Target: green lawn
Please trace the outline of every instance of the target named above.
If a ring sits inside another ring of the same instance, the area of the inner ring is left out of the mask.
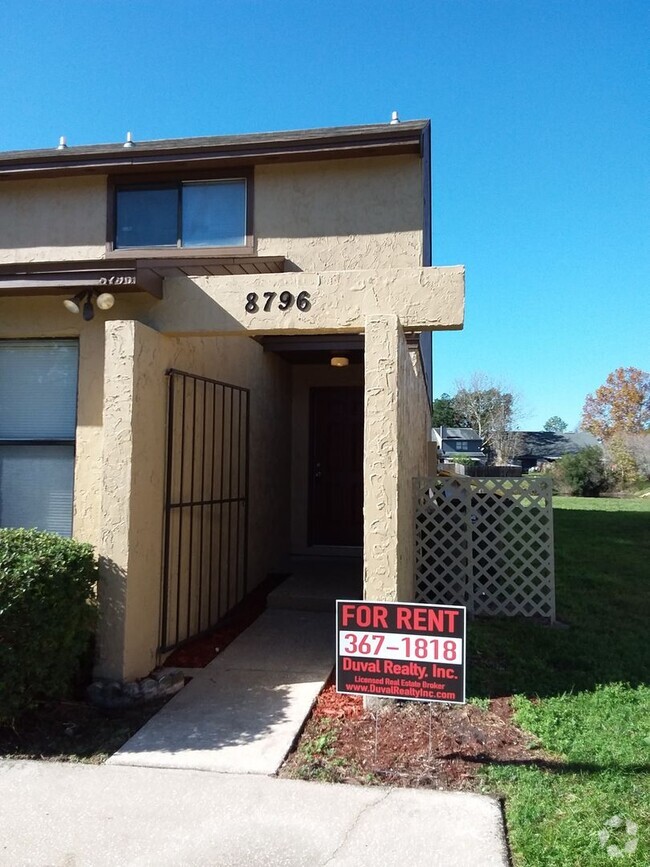
[[[557,628],[505,620],[475,622],[470,629],[470,696],[479,697],[516,694],[517,722],[536,736],[541,747],[558,758],[549,762],[538,761],[532,752],[530,761],[520,765],[488,766],[485,776],[486,788],[505,794],[510,838],[516,865],[547,867],[596,867],[614,862],[650,866],[650,631],[650,500],[555,498],[556,583],[558,617],[565,626]]]

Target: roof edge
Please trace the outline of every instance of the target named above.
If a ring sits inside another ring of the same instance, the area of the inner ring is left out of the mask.
[[[311,129],[228,136],[195,137],[134,142],[132,146],[118,143],[6,152],[0,154],[0,177],[13,178],[36,175],[47,176],[106,173],[115,171],[130,172],[152,170],[176,170],[181,167],[197,168],[220,163],[254,164],[258,162],[287,161],[401,153],[422,153],[425,135],[431,125],[427,119],[397,123]]]

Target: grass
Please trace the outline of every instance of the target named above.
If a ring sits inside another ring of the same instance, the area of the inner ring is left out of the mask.
[[[333,783],[352,777],[358,782],[362,781],[366,783],[377,782],[372,774],[364,773],[351,761],[336,755],[336,743],[341,725],[339,721],[322,716],[309,734],[305,733],[299,742],[297,751],[292,762],[294,769],[288,776],[299,779]]]
[[[556,583],[558,615],[564,623],[564,629],[506,620],[473,622],[470,632],[469,673],[473,698],[515,694],[516,722],[535,736],[544,750],[556,754],[557,762],[532,760],[516,764],[492,764],[485,770],[485,788],[504,793],[511,844],[516,864],[528,867],[573,867],[609,865],[620,856],[626,865],[650,865],[650,696],[650,647],[647,616],[650,609],[650,501],[637,499],[586,499],[555,498]]]

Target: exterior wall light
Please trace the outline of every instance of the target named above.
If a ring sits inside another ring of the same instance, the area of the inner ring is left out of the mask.
[[[82,299],[86,293],[85,289],[84,291],[80,292],[71,299],[65,299],[63,302],[64,307],[70,312],[77,315],[80,311],[80,304]]]
[[[330,365],[334,367],[347,367],[349,364],[349,358],[346,356],[332,356],[330,360]]]
[[[93,296],[97,295],[96,299],[98,308],[103,311],[111,309],[115,302],[114,296],[110,293],[105,293],[97,294],[95,289],[83,290],[70,299],[65,299],[63,302],[65,308],[70,312],[77,315],[81,309],[81,301],[85,298],[83,305],[83,317],[85,321],[90,321],[94,318]]]
[[[97,306],[100,310],[105,311],[111,309],[114,305],[115,301],[115,297],[110,293],[102,293],[97,296]]]

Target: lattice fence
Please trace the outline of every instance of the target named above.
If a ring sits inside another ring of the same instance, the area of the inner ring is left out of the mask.
[[[415,479],[416,515],[416,601],[466,605],[469,612],[479,615],[520,615],[555,620],[553,525],[551,479],[537,477],[507,478],[476,478],[455,476]]]

